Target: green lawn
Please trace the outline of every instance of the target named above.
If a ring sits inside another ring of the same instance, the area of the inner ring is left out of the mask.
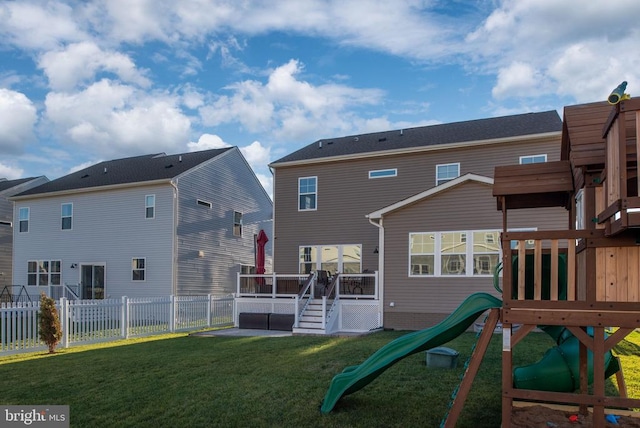
[[[179,334],[61,350],[55,355],[38,354],[18,355],[0,358],[0,404],[70,404],[71,425],[77,427],[361,427],[437,427],[446,411],[451,393],[460,380],[463,365],[476,339],[475,334],[467,333],[446,345],[460,352],[459,369],[427,369],[424,352],[408,357],[386,371],[375,381],[363,389],[342,399],[330,415],[320,415],[319,408],[332,378],[346,366],[360,363],[380,347],[404,333],[400,332],[381,332],[362,337],[346,338],[304,336],[273,338],[194,337]],[[494,336],[459,422],[460,427],[496,427],[500,425],[501,335]],[[640,397],[640,333],[634,332],[619,347],[630,397]],[[518,365],[536,361],[553,342],[544,334],[531,334],[515,348],[514,363]],[[608,380],[607,387],[610,394],[616,394],[615,386]]]

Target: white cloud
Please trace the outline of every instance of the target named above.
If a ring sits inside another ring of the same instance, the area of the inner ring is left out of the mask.
[[[605,98],[609,91],[624,79],[638,80],[640,73],[640,57],[637,53],[637,42],[640,38],[640,26],[635,18],[640,12],[640,2],[633,0],[608,1],[596,0],[582,3],[577,8],[573,3],[553,0],[503,0],[476,30],[467,35],[467,52],[477,66],[486,73],[497,74],[497,80],[492,92],[495,98],[500,100],[510,97],[525,97],[551,95],[568,96],[579,102],[587,102]]]
[[[294,59],[272,70],[266,84],[253,80],[242,81],[227,87],[233,93],[229,96],[221,96],[199,110],[204,125],[213,126],[237,121],[250,132],[268,132],[279,138],[288,140],[307,139],[316,136],[351,128],[350,108],[366,105],[374,105],[382,101],[383,91],[375,89],[359,89],[340,84],[331,83],[316,85],[298,78],[303,70],[303,65]]]
[[[517,60],[506,67],[499,70],[498,75],[497,82],[492,91],[493,98],[502,99],[509,97],[532,97],[540,94],[540,87],[544,81],[540,73],[529,64]]]
[[[100,156],[108,158],[121,157],[127,154],[135,154],[160,151],[171,151],[182,145],[187,140],[191,125],[190,121],[178,108],[179,98],[164,94],[144,93],[132,87],[104,79],[89,86],[83,91],[72,93],[64,93],[52,92],[47,95],[45,102],[47,117],[64,141],[70,139],[77,145],[84,146]]]
[[[40,50],[54,48],[66,42],[78,41],[87,38],[87,34],[77,23],[77,16],[72,7],[58,1],[40,2],[36,4],[22,1],[12,1],[0,3],[0,45],[11,45],[23,48]],[[82,9],[82,6],[77,6],[77,9]]]
[[[21,153],[25,144],[32,141],[34,137],[33,132],[34,126],[37,120],[37,110],[31,101],[22,93],[14,91],[8,89],[0,88],[0,152],[17,154]]]
[[[588,46],[576,44],[569,47],[550,65],[548,72],[557,82],[557,92],[562,95],[568,95],[580,102],[588,102],[597,99],[605,100],[612,89],[624,80],[640,83],[640,59],[636,57],[627,61],[628,57],[618,57],[615,53],[605,54],[607,48],[603,46],[598,50],[593,45]],[[629,63],[637,65],[629,67]]]
[[[252,166],[254,170],[257,169],[266,167],[270,161],[270,150],[268,147],[264,147],[259,141],[255,141],[251,144],[240,148],[243,155],[246,159],[248,163]]]
[[[5,178],[9,180],[18,179],[23,177],[24,170],[22,168],[10,166],[0,162],[0,178]]]
[[[223,139],[217,135],[209,134],[204,134],[199,137],[198,142],[189,142],[187,145],[190,152],[197,151],[215,149],[230,147],[231,145],[223,141]]]
[[[92,81],[98,72],[107,72],[114,73],[122,82],[135,84],[147,88],[151,82],[136,67],[133,61],[126,55],[113,51],[105,51],[92,42],[82,42],[69,45],[63,49],[47,52],[41,56],[38,63],[39,67],[43,69],[49,80],[51,88],[55,91],[70,91],[81,83]]]

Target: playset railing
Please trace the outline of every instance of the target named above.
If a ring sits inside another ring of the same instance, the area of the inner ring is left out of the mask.
[[[563,231],[506,232],[502,236],[503,262],[503,300],[506,307],[520,307],[558,309],[563,308],[601,309],[624,308],[640,301],[640,247],[631,239],[605,239],[603,230],[567,230]]]

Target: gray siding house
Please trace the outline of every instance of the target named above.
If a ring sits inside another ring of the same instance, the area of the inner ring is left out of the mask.
[[[27,221],[21,229],[15,227],[13,265],[15,283],[27,285],[31,295],[46,286],[67,286],[82,298],[106,298],[178,295],[229,294],[235,290],[237,273],[251,271],[255,264],[255,237],[261,229],[271,234],[272,202],[237,147],[171,155],[161,153],[102,162],[14,196],[15,206],[14,222]],[[271,267],[271,246],[266,246],[267,264]]]
[[[0,178],[0,293],[5,286],[13,285],[12,272],[12,254],[13,232],[13,202],[7,199],[14,195],[47,182],[47,177],[41,176],[10,180]]]
[[[274,271],[306,273],[315,270],[333,273],[378,272],[378,302],[384,328],[419,329],[438,323],[449,314],[471,293],[481,291],[494,293],[492,272],[500,259],[500,234],[502,218],[492,194],[493,175],[495,166],[559,160],[562,123],[556,111],[509,116],[320,140],[274,162],[270,166],[274,172]],[[536,211],[535,217],[523,211],[510,218],[510,227],[526,230],[566,229],[566,213],[561,207]]]

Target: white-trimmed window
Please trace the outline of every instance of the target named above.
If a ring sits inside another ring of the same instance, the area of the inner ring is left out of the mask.
[[[145,218],[149,219],[153,219],[155,216],[155,196],[156,195],[153,194],[149,195],[145,195]]]
[[[240,274],[255,274],[256,272],[256,266],[246,265],[241,264],[240,267]]]
[[[298,179],[299,187],[298,196],[299,204],[299,211],[313,210],[317,210],[317,177],[302,177]]]
[[[519,159],[519,163],[521,164],[542,163],[547,162],[547,154],[540,154],[538,155],[534,155],[520,156]]]
[[[73,203],[62,203],[61,206],[61,230],[72,230],[73,208]]]
[[[132,281],[145,281],[146,275],[146,258],[132,258]]]
[[[496,266],[500,263],[500,252],[501,248],[499,231],[484,231],[480,232],[473,232],[473,271],[474,275],[492,275]]]
[[[421,276],[427,275],[432,276],[435,274],[435,251],[436,237],[435,233],[415,233],[410,235],[410,275]]]
[[[351,245],[325,245],[303,246],[299,247],[299,273],[306,274],[319,270],[327,271],[330,275],[338,272],[348,274],[361,273],[362,247],[359,243]]]
[[[440,235],[440,241],[441,245],[440,249],[441,265],[441,275],[466,275],[467,269],[467,245],[466,232],[442,232]]]
[[[31,260],[27,262],[27,285],[36,286],[61,285],[61,260]]]
[[[422,276],[463,276],[492,275],[496,266],[500,261],[500,232],[496,230],[489,230],[485,231],[456,231],[409,233],[409,276],[417,277]]]
[[[381,178],[392,177],[396,177],[397,175],[397,170],[398,169],[395,168],[391,169],[375,170],[369,171],[368,175],[369,179]]]
[[[436,165],[436,185],[440,185],[446,182],[456,178],[460,175],[460,163],[451,163],[449,164],[442,164]]]
[[[233,216],[233,235],[238,237],[242,236],[243,216],[244,215],[240,212],[234,211]]]
[[[21,207],[19,210],[19,232],[24,233],[28,232],[29,230],[30,211],[29,207]]]

